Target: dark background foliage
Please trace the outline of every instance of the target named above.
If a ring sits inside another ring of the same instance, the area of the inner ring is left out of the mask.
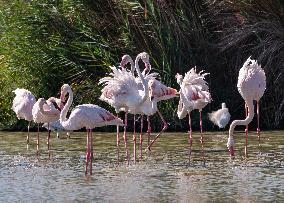
[[[94,103],[113,111],[109,106],[99,100],[101,86],[98,85],[98,80],[110,72],[109,65],[119,65],[121,56],[127,53],[134,57],[140,52],[145,51],[149,53],[153,70],[159,73],[161,81],[170,86],[179,88],[174,77],[177,72],[184,74],[192,67],[197,66],[199,70],[204,70],[210,74],[207,78],[212,96],[213,102],[204,109],[204,126],[208,129],[217,129],[206,119],[206,113],[219,108],[222,102],[226,102],[233,119],[239,119],[244,118],[244,103],[236,88],[238,72],[245,60],[250,56],[260,62],[266,73],[267,79],[267,89],[261,101],[261,124],[263,128],[270,129],[283,128],[284,106],[284,3],[280,0],[240,0],[236,1],[196,0],[131,0],[95,0],[71,0],[63,1],[55,0],[43,1],[23,0],[17,1],[9,0],[0,2],[0,129],[23,129],[25,121],[17,121],[15,116],[11,109],[13,95],[12,91],[18,87],[29,89],[37,97],[48,97],[57,95],[62,84],[67,83],[71,84],[75,94],[74,105],[85,103]],[[159,103],[161,110],[170,124],[170,130],[184,130],[187,125],[186,119],[179,121],[176,115],[178,99],[174,99]],[[152,122],[155,131],[161,128],[159,117],[155,115]],[[193,112],[194,129],[198,130],[199,120],[199,113]],[[255,118],[251,126],[255,129]]]

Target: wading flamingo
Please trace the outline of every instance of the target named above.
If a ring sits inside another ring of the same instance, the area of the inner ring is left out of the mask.
[[[179,119],[183,119],[188,113],[189,119],[189,136],[188,140],[189,144],[189,162],[191,156],[192,136],[192,132],[190,112],[195,109],[198,109],[200,113],[200,125],[201,139],[200,139],[202,151],[203,162],[205,162],[203,145],[203,141],[202,116],[202,110],[207,104],[211,102],[211,97],[207,83],[204,77],[210,73],[204,73],[201,70],[198,74],[196,71],[196,66],[186,73],[184,79],[183,76],[177,73],[176,78],[177,82],[180,86],[180,99],[177,112]]]
[[[28,127],[27,144],[29,144],[29,133],[30,123],[33,119],[32,110],[33,107],[36,102],[36,100],[33,94],[29,91],[25,89],[23,89],[17,88],[17,89],[13,91],[16,95],[14,99],[13,100],[12,110],[16,113],[18,119],[24,119],[28,121]]]
[[[90,175],[92,175],[92,170],[93,148],[93,141],[92,128],[99,127],[109,125],[118,125],[123,126],[123,121],[115,116],[111,113],[103,108],[93,104],[85,104],[76,106],[72,111],[68,119],[66,117],[69,109],[73,101],[73,93],[70,86],[68,84],[64,84],[61,88],[61,95],[60,97],[62,101],[65,101],[65,97],[67,94],[69,95],[66,103],[60,114],[60,122],[63,127],[68,130],[77,130],[85,127],[87,131],[87,143],[86,162],[85,173],[87,176],[88,170],[88,165],[90,165]]]
[[[100,100],[104,101],[111,105],[111,106],[115,108],[116,113],[121,111],[125,111],[124,134],[125,149],[126,151],[127,164],[129,164],[129,158],[127,138],[126,132],[127,126],[127,117],[128,111],[136,108],[145,102],[149,96],[148,85],[140,71],[138,63],[140,59],[144,62],[145,66],[149,66],[149,55],[145,52],[141,52],[143,53],[138,54],[135,60],[135,69],[138,75],[141,80],[143,86],[143,90],[139,89],[138,84],[137,86],[136,80],[133,74],[125,69],[121,70],[111,66],[112,72],[110,75],[113,77],[107,77],[100,79],[100,83],[105,85],[102,90],[102,94]],[[117,131],[117,145],[119,145],[119,131]],[[119,157],[119,154],[116,155]]]
[[[228,108],[226,108],[226,104],[224,103],[222,103],[222,108],[216,111],[212,111],[214,112],[208,114],[209,120],[211,121],[220,128],[225,128],[226,124],[227,125],[230,120],[231,115],[230,114],[228,110]]]
[[[55,121],[59,119],[60,114],[60,110],[56,103],[56,101],[54,97],[52,97],[47,100],[47,101],[43,98],[39,98],[37,102],[34,105],[32,109],[32,113],[34,122],[37,123],[38,123],[37,142],[37,150],[39,150],[39,124],[42,123],[48,123],[48,128],[49,129],[49,123]],[[49,143],[50,137],[50,130],[49,130],[48,130],[47,143],[48,147],[48,151],[50,148],[50,141]]]
[[[257,62],[256,60],[253,60],[249,57],[243,65],[239,72],[237,87],[239,92],[245,101],[246,109],[247,114],[245,120],[234,120],[231,124],[229,130],[229,136],[227,144],[229,151],[231,156],[234,156],[234,140],[233,136],[234,128],[238,125],[248,125],[252,120],[254,116],[254,109],[253,100],[256,100],[257,104],[257,125],[258,125],[257,129],[258,137],[260,136],[259,121],[259,100],[263,95],[266,88],[266,79],[265,72]],[[245,152],[245,156],[247,156],[247,146],[248,134],[248,130],[246,127],[246,137]]]
[[[156,73],[149,73],[151,70],[151,66],[146,66],[142,73],[143,77],[144,76],[149,88],[149,98],[141,105],[135,109],[131,110],[130,109],[130,113],[134,114],[134,129],[135,131],[135,114],[141,114],[140,140],[140,159],[142,159],[142,144],[143,140],[142,136],[143,124],[143,115],[147,115],[148,127],[148,150],[152,150],[150,149],[160,135],[167,129],[168,125],[157,107],[157,102],[162,100],[166,100],[177,96],[178,93],[176,89],[171,88],[164,85],[155,78],[160,74]],[[160,133],[158,133],[154,140],[150,141],[151,126],[150,123],[150,116],[156,113],[157,111],[163,122],[164,126]],[[129,62],[131,66],[131,73],[134,74],[134,64],[132,58],[128,55],[124,55],[120,64],[122,70]],[[143,88],[141,80],[138,76],[135,81],[138,85],[139,89]],[[134,157],[136,158],[136,135],[134,130]]]

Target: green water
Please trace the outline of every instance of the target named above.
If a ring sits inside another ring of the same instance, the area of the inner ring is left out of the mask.
[[[167,133],[162,135],[149,155],[143,150],[143,159],[135,164],[131,163],[129,167],[125,166],[124,157],[123,142],[121,142],[121,162],[119,166],[116,165],[116,133],[94,133],[94,142],[95,158],[93,162],[93,176],[84,176],[86,134],[81,132],[71,134],[71,139],[62,138],[58,139],[52,133],[50,158],[47,152],[46,139],[47,132],[41,132],[40,155],[36,156],[36,134],[32,133],[28,151],[25,144],[26,133],[0,132],[0,202],[144,202],[284,202],[284,131],[267,131],[262,133],[261,144],[259,148],[256,132],[250,132],[249,137],[248,158],[244,159],[244,133],[239,131],[236,135],[236,156],[234,160],[230,159],[226,147],[227,137],[226,133],[218,132],[205,133],[205,166],[202,162],[198,132],[194,132],[192,159],[191,166],[188,162],[187,133]],[[129,143],[132,147],[132,136],[129,132]]]

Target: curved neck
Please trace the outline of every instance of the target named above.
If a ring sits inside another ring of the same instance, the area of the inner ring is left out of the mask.
[[[234,130],[237,125],[248,125],[252,120],[254,116],[254,111],[253,100],[249,101],[246,101],[246,103],[248,107],[248,114],[246,118],[244,119],[246,120],[234,120],[231,124],[229,130],[229,137],[232,137],[233,135]]]
[[[144,92],[144,96],[143,96],[141,101],[140,104],[144,103],[147,99],[149,97],[148,84],[141,73],[139,68],[139,64],[138,63],[141,58],[141,55],[138,55],[135,60],[135,68],[139,78],[140,78],[143,86]]]
[[[62,110],[60,114],[60,121],[61,125],[65,128],[67,127],[68,121],[66,117],[67,115],[67,113],[73,101],[73,94],[72,90],[69,90],[68,92],[69,94],[68,99],[66,104]],[[61,96],[63,96],[62,94]],[[62,98],[61,99],[62,101]]]
[[[130,62],[131,68],[131,72],[133,76],[134,74],[135,68],[134,63],[131,57],[128,62],[129,64]]]

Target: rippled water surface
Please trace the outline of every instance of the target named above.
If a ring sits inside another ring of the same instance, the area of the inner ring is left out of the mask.
[[[150,155],[143,151],[143,159],[135,164],[131,163],[129,167],[125,166],[124,157],[123,142],[121,142],[121,163],[117,167],[116,160],[116,133],[94,133],[94,142],[95,158],[93,162],[93,176],[84,176],[86,133],[73,133],[70,140],[63,137],[59,139],[52,133],[50,158],[47,152],[46,139],[47,132],[41,132],[40,155],[36,156],[36,134],[31,132],[31,140],[28,150],[25,143],[26,133],[0,132],[0,202],[96,202],[221,202],[284,202],[284,131],[267,131],[262,133],[261,144],[259,148],[256,132],[250,132],[249,139],[248,158],[244,159],[244,132],[236,133],[236,156],[234,160],[230,159],[226,147],[227,135],[220,132],[205,133],[205,166],[202,161],[200,147],[199,134],[194,132],[192,159],[191,165],[188,161],[187,133],[167,133],[161,136]],[[132,146],[132,136],[129,132],[129,141]]]

